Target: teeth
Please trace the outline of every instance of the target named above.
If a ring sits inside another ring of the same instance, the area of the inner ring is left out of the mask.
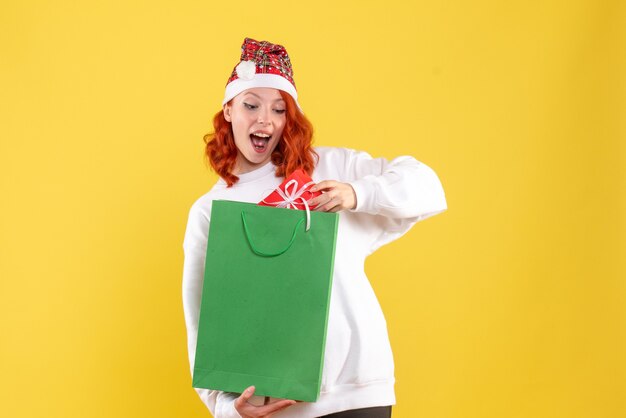
[[[256,133],[253,134],[253,135],[264,138],[268,138],[271,136],[267,134],[259,132],[258,132]]]

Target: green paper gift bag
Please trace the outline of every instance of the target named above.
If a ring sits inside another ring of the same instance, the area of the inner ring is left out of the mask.
[[[310,212],[310,230],[306,230],[306,211],[260,206],[254,204],[221,200],[214,200],[212,206],[193,378],[193,387],[241,393],[247,386],[255,385],[255,395],[277,397],[312,402],[317,400],[320,388],[338,220],[337,213]]]

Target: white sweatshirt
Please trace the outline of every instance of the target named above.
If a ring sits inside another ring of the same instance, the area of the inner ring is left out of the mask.
[[[394,366],[385,319],[377,299],[364,271],[364,263],[367,256],[383,245],[401,237],[417,222],[447,210],[444,191],[437,175],[431,168],[409,156],[398,157],[389,162],[383,158],[372,158],[368,153],[342,148],[316,147],[320,159],[312,175],[313,181],[334,180],[351,184],[355,191],[357,202],[355,209],[340,212],[336,248],[320,396],[316,403],[301,402],[275,414],[276,418],[299,418],[316,417],[345,410],[395,404],[394,383]],[[212,200],[218,199],[257,203],[279,186],[283,179],[275,176],[275,166],[270,161],[266,165],[239,176],[239,181],[229,189],[223,179],[219,179],[210,191],[198,199],[191,207],[184,240],[183,301],[188,338],[188,351],[191,370],[193,374],[204,268]],[[229,418],[240,417],[234,407],[234,400],[239,395],[215,390],[195,389],[215,418]],[[264,398],[254,396],[250,402],[262,406]]]

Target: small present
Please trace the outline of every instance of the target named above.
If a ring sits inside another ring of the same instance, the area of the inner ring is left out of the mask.
[[[298,169],[283,181],[276,190],[262,200],[258,205],[263,206],[272,206],[280,208],[286,208],[303,210],[315,208],[305,203],[309,200],[322,194],[320,191],[312,192],[309,189],[315,184],[309,176],[302,169]]]

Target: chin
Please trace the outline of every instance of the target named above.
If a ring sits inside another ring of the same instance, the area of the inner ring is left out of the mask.
[[[246,156],[246,160],[247,160],[249,164],[256,165],[260,165],[270,161],[271,157],[270,158],[271,153],[267,155],[260,156],[256,155],[252,155]]]

